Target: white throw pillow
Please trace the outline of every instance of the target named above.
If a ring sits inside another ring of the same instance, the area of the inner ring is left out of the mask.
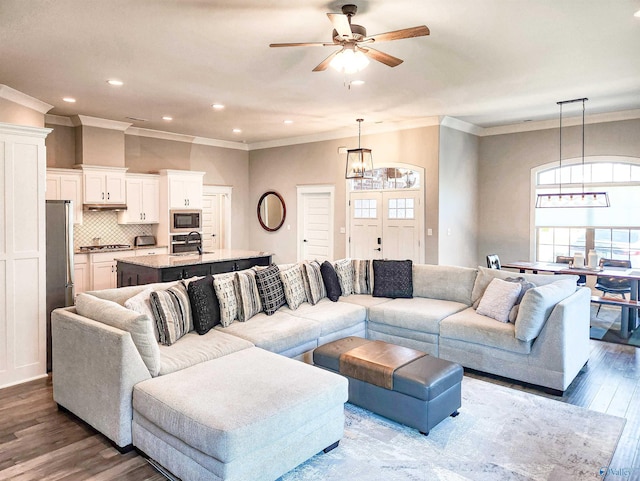
[[[522,288],[520,284],[506,281],[496,278],[490,282],[481,299],[477,309],[477,313],[505,323],[509,322],[509,314],[516,302]]]

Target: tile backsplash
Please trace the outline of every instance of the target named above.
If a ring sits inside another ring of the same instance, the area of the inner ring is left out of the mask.
[[[153,235],[153,229],[151,225],[124,224],[117,224],[117,212],[97,212],[85,211],[83,214],[83,221],[82,225],[74,224],[74,247],[76,250],[81,246],[86,246],[93,245],[93,238],[100,238],[100,244],[129,244],[133,246],[135,236],[143,235]]]

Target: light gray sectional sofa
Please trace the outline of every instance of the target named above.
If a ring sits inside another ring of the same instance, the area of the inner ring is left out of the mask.
[[[284,305],[273,316],[260,313],[243,322],[234,322],[228,327],[217,326],[202,336],[191,331],[169,347],[157,344],[149,317],[124,307],[126,300],[145,290],[166,288],[168,283],[97,291],[79,296],[74,307],[55,310],[52,316],[54,401],[100,431],[121,448],[134,445],[183,479],[274,479],[341,439],[347,390],[344,378],[290,358],[305,360],[314,347],[351,335],[378,339],[418,349],[467,367],[564,392],[589,357],[589,289],[576,287],[577,276],[523,275],[511,272],[448,266],[413,265],[413,299],[388,299],[365,294],[343,295],[336,303],[324,298],[315,305],[304,302],[295,311]],[[522,276],[537,286],[523,296],[515,323],[503,323],[478,314],[473,307],[493,279]]]

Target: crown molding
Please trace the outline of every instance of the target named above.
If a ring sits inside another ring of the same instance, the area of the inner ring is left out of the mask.
[[[3,84],[0,84],[0,97],[38,112],[44,114],[53,108],[53,106]]]
[[[71,117],[71,121],[74,127],[81,126],[95,127],[113,130],[124,131],[128,129],[132,124],[132,123],[99,118],[82,115],[76,115]]]
[[[245,143],[240,142],[228,141],[213,139],[201,137],[195,137],[193,141],[194,144],[210,146],[232,149],[245,151],[249,151],[249,145]]]
[[[70,127],[74,127],[72,120],[68,117],[50,114],[45,114],[45,124],[55,125],[62,126]]]
[[[159,131],[155,130],[136,127],[130,127],[125,131],[125,135],[130,135],[157,139],[191,143],[193,142],[194,137],[189,135],[173,133],[164,131]]]
[[[19,135],[42,138],[46,138],[47,136],[54,129],[37,127],[19,125],[4,123],[0,123],[0,133],[4,134],[15,135]]]
[[[486,128],[482,128],[478,135],[483,136],[490,136],[549,129],[558,128],[559,124],[558,119],[550,120],[521,123]],[[640,109],[629,110],[603,113],[589,115],[585,117],[585,124],[592,124],[639,119],[640,117]],[[563,127],[568,126],[582,125],[582,116],[574,116],[563,118]]]
[[[440,125],[446,127],[454,129],[463,132],[478,136],[482,134],[483,128],[471,123],[453,117],[445,116],[441,116],[440,119]]]

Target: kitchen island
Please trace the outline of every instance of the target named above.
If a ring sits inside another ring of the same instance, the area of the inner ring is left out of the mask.
[[[206,252],[201,255],[195,254],[168,254],[121,258],[117,260],[117,269],[118,287],[138,285],[178,280],[198,276],[243,270],[255,266],[266,266],[271,263],[272,253],[260,251],[221,249],[211,252]]]

